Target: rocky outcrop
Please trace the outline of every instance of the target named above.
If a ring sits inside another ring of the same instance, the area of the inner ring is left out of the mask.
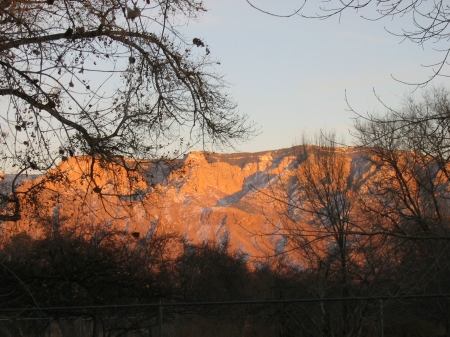
[[[59,221],[65,221],[93,232],[107,228],[111,228],[143,238],[151,235],[156,231],[176,231],[194,243],[209,240],[219,243],[228,240],[233,248],[238,249],[252,257],[265,257],[284,252],[288,240],[279,233],[283,224],[278,200],[284,198],[295,198],[293,173],[301,162],[302,147],[255,153],[220,154],[208,152],[191,152],[184,159],[175,162],[161,161],[145,162],[139,171],[125,170],[120,166],[101,166],[88,157],[71,158],[43,176],[24,183],[22,190],[34,190],[26,199],[23,211],[23,219],[16,224],[3,224],[4,231],[24,230],[37,237],[48,226]],[[370,172],[371,166],[350,148],[345,150],[353,173],[359,180]]]

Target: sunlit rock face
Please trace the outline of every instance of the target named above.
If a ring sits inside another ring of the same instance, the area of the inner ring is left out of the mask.
[[[26,182],[21,186],[21,190],[34,189],[33,194],[24,200],[23,219],[16,224],[3,224],[3,232],[14,233],[18,231],[27,231],[33,236],[39,236],[45,228],[59,222],[68,223],[87,233],[97,233],[107,229],[114,229],[126,235],[132,234],[142,239],[157,233],[176,231],[193,243],[209,240],[219,243],[229,241],[232,248],[240,250],[251,258],[261,258],[283,253],[289,242],[282,233],[287,211],[292,219],[297,216],[295,209],[289,209],[284,202],[299,197],[295,178],[298,166],[302,164],[302,147],[255,153],[218,154],[207,152],[191,152],[184,159],[173,162],[162,161],[146,163],[142,171],[127,171],[118,166],[100,166],[87,157],[70,158],[44,176]],[[363,179],[373,171],[373,166],[351,149],[343,149],[348,159],[349,171],[357,179]],[[90,167],[94,167],[93,174],[86,174]]]
[[[219,243],[229,240],[233,248],[238,249],[252,257],[265,257],[274,254],[274,248],[284,249],[278,242],[283,239],[278,233],[277,228],[280,224],[273,197],[275,193],[279,194],[279,184],[281,177],[290,175],[289,171],[295,166],[299,148],[259,153],[218,154],[203,152],[193,152],[186,156],[183,167],[172,171],[144,198],[155,207],[146,208],[146,216],[151,218],[150,222],[157,222],[163,229],[178,231],[194,243],[209,240]],[[145,232],[146,228],[141,224],[138,230]]]

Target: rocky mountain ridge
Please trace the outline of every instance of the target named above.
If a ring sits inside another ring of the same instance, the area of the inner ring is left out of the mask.
[[[41,235],[43,223],[70,222],[93,233],[111,228],[142,238],[148,237],[156,232],[177,232],[193,243],[209,240],[218,243],[229,241],[232,247],[254,258],[261,258],[282,253],[288,245],[287,239],[282,233],[284,209],[279,201],[296,197],[295,172],[302,163],[301,155],[306,148],[300,146],[281,150],[252,153],[219,154],[208,152],[191,152],[182,160],[172,162],[166,161],[147,162],[141,171],[125,170],[118,166],[101,166],[88,157],[75,157],[60,163],[57,168],[40,177],[24,182],[20,190],[34,190],[25,200],[22,219],[17,223],[3,224],[4,232],[13,233],[23,230],[33,236]],[[353,147],[338,150],[344,152],[351,169],[351,174],[359,179],[374,169]],[[88,175],[91,166],[96,168]]]

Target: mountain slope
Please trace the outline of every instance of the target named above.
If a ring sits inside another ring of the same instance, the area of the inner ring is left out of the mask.
[[[4,224],[3,230],[11,234],[25,230],[32,236],[40,236],[45,227],[63,220],[93,233],[110,228],[142,238],[151,236],[156,231],[162,232],[176,231],[195,244],[208,239],[219,243],[229,240],[232,247],[252,257],[260,258],[283,252],[289,242],[281,233],[286,209],[284,202],[297,197],[295,173],[302,161],[302,146],[287,149],[255,153],[220,154],[205,152],[192,152],[182,160],[175,162],[148,162],[140,172],[126,171],[117,166],[95,167],[93,175],[87,175],[88,168],[92,165],[91,158],[85,157],[70,158],[45,175],[23,184],[21,190],[34,190],[24,199],[23,218],[16,224]],[[353,149],[342,149],[351,168],[352,179],[363,179],[375,169]]]

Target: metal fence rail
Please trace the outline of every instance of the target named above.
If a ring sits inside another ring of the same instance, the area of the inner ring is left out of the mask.
[[[115,309],[138,308],[183,307],[215,306],[232,305],[250,305],[273,304],[323,302],[365,301],[384,300],[420,299],[431,298],[446,298],[450,299],[450,294],[410,294],[408,295],[387,296],[347,297],[319,298],[278,299],[272,300],[254,300],[232,301],[215,301],[193,302],[170,302],[148,303],[102,305],[69,306],[49,307],[33,307],[11,308],[0,308],[0,312],[26,312],[39,311],[43,312],[47,311],[62,310],[67,311],[85,309]]]
[[[395,336],[395,334],[385,334],[385,319],[390,315],[388,306],[395,302],[405,306],[405,301],[413,303],[419,301],[423,303],[428,300],[445,301],[450,309],[450,294],[408,294],[410,295],[389,296],[314,298],[200,302],[173,302],[145,303],[52,307],[0,308],[0,336],[49,337],[80,336],[106,337],[115,336],[138,337],[204,337],[208,336],[227,337],[254,337],[315,336],[313,332],[293,334],[292,328],[305,322],[301,321],[319,314],[324,304],[328,305],[332,314],[339,316],[343,304],[355,305],[364,302],[369,315],[365,322],[368,337],[380,337]],[[97,317],[100,317],[103,330],[98,328]]]

